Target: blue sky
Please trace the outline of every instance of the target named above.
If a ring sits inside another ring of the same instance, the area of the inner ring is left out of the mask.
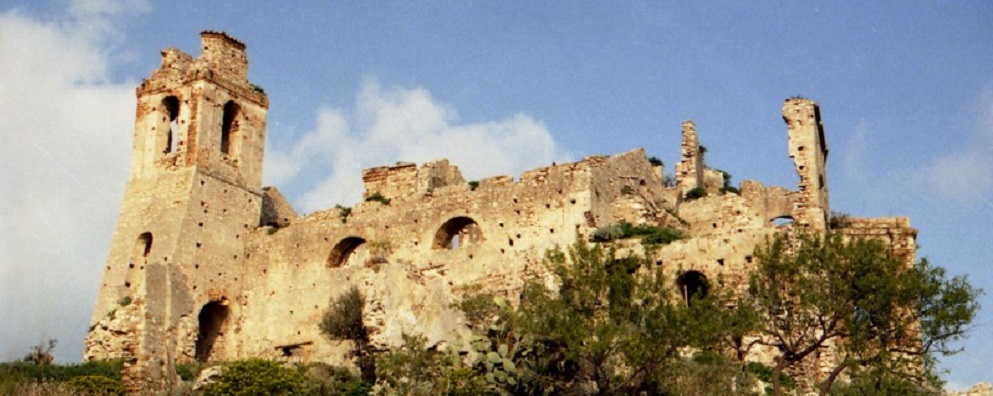
[[[6,142],[0,149],[0,210],[7,220],[0,225],[0,317],[13,318],[0,327],[0,359],[18,358],[43,337],[57,337],[59,359],[78,360],[128,170],[136,84],[158,66],[160,49],[172,46],[197,55],[201,29],[224,30],[248,44],[251,79],[270,95],[265,180],[283,190],[302,213],[357,200],[362,168],[396,162],[450,157],[471,178],[509,174],[549,163],[641,147],[664,160],[669,171],[678,158],[680,123],[694,119],[711,164],[733,174],[735,183],[749,178],[794,189],[797,179],[786,151],[786,132],[779,112],[784,98],[800,94],[820,102],[830,151],[828,174],[833,209],[861,216],[908,215],[919,230],[920,255],[993,293],[993,24],[993,4],[986,2],[814,2],[780,3],[702,2],[677,7],[648,2],[312,2],[186,1],[162,2],[99,0],[91,1],[6,1],[0,4],[0,133]],[[988,294],[964,353],[944,360],[952,387],[993,379],[993,299]]]

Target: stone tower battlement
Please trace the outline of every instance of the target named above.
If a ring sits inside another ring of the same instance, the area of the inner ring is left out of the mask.
[[[714,278],[739,291],[747,286],[755,248],[777,233],[797,227],[822,232],[828,230],[827,147],[818,104],[806,99],[788,99],[782,108],[789,141],[788,152],[799,178],[796,191],[745,179],[736,190],[724,188],[724,174],[704,164],[697,127],[691,120],[682,124],[681,162],[675,166],[675,184],[666,182],[660,165],[653,165],[641,149],[530,170],[517,177],[502,175],[467,183],[457,167],[443,159],[420,165],[404,162],[364,170],[360,176],[365,184],[364,202],[300,215],[275,187],[262,187],[261,180],[268,99],[262,90],[248,81],[246,45],[222,32],[201,33],[201,54],[197,59],[173,47],[162,51],[162,64],[138,88],[132,167],[85,346],[85,360],[119,358],[126,360],[125,380],[132,390],[173,388],[176,363],[257,357],[342,364],[349,362],[349,345],[324,338],[317,327],[330,299],[356,286],[367,299],[363,317],[373,347],[384,348],[401,344],[404,332],[424,335],[432,346],[467,334],[463,314],[454,307],[464,289],[475,286],[516,300],[526,280],[549,276],[543,262],[546,251],[589,239],[599,229],[623,222],[681,229],[688,237],[653,250],[650,258],[676,281],[674,288],[705,288]],[[905,218],[851,219],[844,234],[884,239],[898,256],[913,260],[916,232]],[[815,361],[796,377],[811,383],[823,374]],[[692,198],[686,193],[700,186],[706,195]],[[752,359],[768,359],[761,352]]]

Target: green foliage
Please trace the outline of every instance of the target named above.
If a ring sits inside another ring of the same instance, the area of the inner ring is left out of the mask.
[[[728,172],[723,170],[719,170],[722,174],[723,178],[723,182],[722,189],[725,189],[732,188],[731,183],[732,175]]]
[[[325,312],[319,325],[320,331],[330,339],[337,340],[366,341],[368,337],[367,330],[363,324],[362,313],[365,301],[357,287],[353,286],[337,298],[332,299],[329,310]]]
[[[91,376],[98,376],[119,382],[122,363],[118,360],[111,361],[97,361],[71,365],[40,365],[22,361],[6,363],[0,363],[0,394],[50,394],[55,395],[80,393],[66,387],[66,382],[78,377]]]
[[[720,189],[720,192],[724,194],[731,193],[740,195],[740,191],[735,187],[731,186],[725,186]]]
[[[649,163],[654,166],[664,166],[664,164],[662,160],[655,156],[653,156],[648,158]]]
[[[182,363],[176,364],[175,369],[177,375],[184,381],[191,381],[195,380],[198,373],[204,367],[201,363],[197,362],[195,363]]]
[[[826,236],[803,234],[790,238],[780,236],[756,251],[757,269],[749,277],[749,300],[764,317],[765,344],[779,350],[782,356],[775,367],[777,372],[802,360],[830,341],[844,339],[838,350],[840,363],[822,385],[822,392],[828,391],[840,373],[853,367],[866,367],[884,370],[926,386],[936,386],[934,354],[948,355],[957,352],[948,343],[963,338],[979,307],[975,300],[982,291],[972,287],[963,277],[948,279],[941,267],[931,267],[926,259],[912,266],[892,256],[888,247],[877,240],[856,239],[846,242],[839,233]],[[919,335],[920,342],[906,342]],[[908,370],[916,366],[923,370]]]
[[[251,87],[253,91],[258,93],[265,94],[265,92],[263,88],[253,83],[252,85],[251,83]]]
[[[454,350],[443,352],[426,347],[426,337],[403,334],[403,346],[383,353],[377,358],[376,365],[377,383],[373,393],[381,395],[472,395],[495,393],[493,387],[487,384],[480,373],[463,363],[461,356]]]
[[[597,242],[608,242],[613,240],[620,239],[624,237],[624,233],[622,228],[616,225],[608,226],[601,227],[595,230],[593,234],[593,240]]]
[[[867,395],[892,396],[922,396],[933,395],[937,393],[922,386],[902,376],[890,373],[877,369],[869,369],[857,373],[851,381],[846,383],[840,383],[832,389],[829,394],[835,396],[863,396]]]
[[[471,191],[474,191],[479,187],[480,183],[481,182],[477,181],[473,180],[475,181],[469,181],[468,184],[470,188]]]
[[[295,395],[304,393],[305,378],[296,370],[283,366],[278,363],[261,359],[250,359],[236,362],[226,367],[220,377],[204,389],[203,396],[266,395]]]
[[[711,347],[730,342],[755,325],[747,310],[727,309],[726,295],[719,290],[689,305],[674,299],[673,283],[642,257],[617,257],[614,251],[579,241],[566,252],[550,251],[545,261],[560,283],[557,293],[534,281],[526,283],[523,300],[517,309],[505,309],[496,330],[488,334],[491,345],[499,348],[495,356],[487,352],[487,357],[505,367],[504,358],[511,363],[517,372],[515,388],[507,388],[511,394],[524,391],[581,392],[597,392],[604,394],[648,392],[659,394],[658,381],[680,357],[680,350],[689,347]]]
[[[851,224],[851,217],[846,213],[835,211],[831,211],[829,219],[828,227],[831,229],[840,229],[849,227]]]
[[[758,379],[766,383],[773,383],[774,368],[768,366],[757,362],[748,362],[745,367],[748,372],[753,374]],[[780,384],[790,389],[795,388],[796,384],[794,379],[786,373],[780,373],[779,378]]]
[[[636,226],[626,222],[621,222],[616,225],[601,227],[594,231],[593,238],[594,242],[608,242],[614,240],[635,237],[641,237],[644,244],[667,244],[671,242],[685,237],[681,231],[672,228],[646,225]]]
[[[391,200],[390,199],[385,197],[378,192],[376,192],[371,195],[365,198],[366,203],[367,202],[378,202],[384,205],[389,205],[389,204]]]
[[[305,377],[304,390],[303,394],[312,395],[325,395],[364,396],[369,394],[372,388],[372,384],[364,381],[346,368],[315,362],[298,365],[297,370]]]
[[[347,219],[350,215],[352,211],[352,207],[345,207],[340,205],[336,205],[335,207],[338,211],[339,212],[339,216],[343,223],[347,223]]]
[[[72,378],[66,382],[67,387],[71,389],[76,395],[97,395],[101,396],[108,395],[123,395],[126,393],[123,385],[120,380],[110,378],[100,375],[86,375]]]
[[[459,302],[455,305],[465,316],[468,326],[473,329],[482,329],[492,321],[499,313],[499,307],[494,303],[496,296],[488,292],[482,292],[482,287],[479,285],[460,287],[457,291],[461,296]]]
[[[634,190],[635,191],[633,187],[626,185],[622,187],[620,191],[622,195],[630,195],[634,194]]]
[[[704,351],[697,353],[690,358],[676,359],[667,369],[666,374],[657,379],[657,387],[664,395],[697,396],[726,395],[752,395],[755,382],[755,376],[749,372],[741,370],[741,362],[732,361],[714,352]]]
[[[707,196],[706,190],[702,187],[696,187],[686,192],[684,199],[687,201],[689,201],[701,198]]]
[[[130,296],[125,296],[118,300],[118,305],[122,306],[120,307],[125,307],[131,304],[132,302],[132,297]]]
[[[354,342],[353,353],[357,360],[364,381],[374,382],[375,376],[375,359],[371,354],[368,336],[368,331],[363,322],[362,312],[364,308],[365,301],[357,287],[353,286],[344,293],[336,298],[332,299],[329,309],[325,312],[319,325],[320,332],[332,340],[348,340]]]
[[[102,376],[113,379],[120,379],[120,373],[123,367],[122,360],[106,360],[104,361],[91,361],[80,364],[62,365],[48,365],[42,366],[26,362],[20,362],[0,363],[0,377],[17,378],[21,379],[25,382],[39,382],[43,381],[54,382],[62,382],[78,376]]]

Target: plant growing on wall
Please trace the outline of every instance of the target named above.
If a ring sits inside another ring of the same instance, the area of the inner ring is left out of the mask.
[[[375,361],[369,341],[368,331],[363,321],[363,311],[365,303],[364,297],[357,287],[353,286],[341,295],[332,299],[329,308],[324,314],[319,325],[320,332],[332,340],[345,340],[353,342],[353,355],[361,372],[362,379],[368,382],[375,382]]]

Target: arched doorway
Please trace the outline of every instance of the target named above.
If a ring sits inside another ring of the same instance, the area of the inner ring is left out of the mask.
[[[680,294],[687,306],[692,305],[693,300],[705,298],[708,294],[709,290],[709,284],[705,275],[698,271],[688,271],[680,275],[676,280],[676,284]]]
[[[199,328],[195,351],[195,357],[198,362],[206,362],[210,360],[214,351],[216,342],[223,337],[226,323],[230,312],[227,299],[223,298],[218,301],[213,301],[203,306],[198,317]]]

